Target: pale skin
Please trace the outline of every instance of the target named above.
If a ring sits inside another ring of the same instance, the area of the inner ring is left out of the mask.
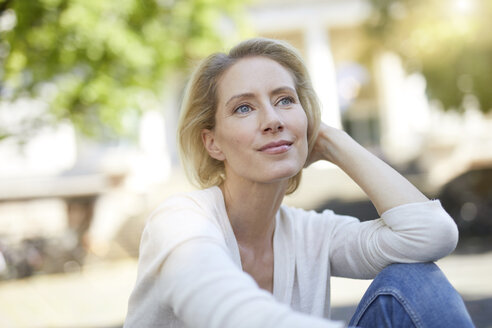
[[[312,153],[307,157],[307,118],[298,98],[292,76],[285,68],[274,61],[264,57],[252,57],[239,60],[222,75],[218,87],[218,106],[216,114],[216,127],[212,130],[202,130],[202,140],[211,157],[224,161],[226,179],[220,187],[224,196],[227,213],[238,243],[243,270],[251,275],[262,289],[273,292],[273,235],[275,228],[275,217],[285,195],[289,178],[297,174],[302,168],[320,160],[332,162],[352,178],[366,193],[380,214],[396,206],[408,203],[427,201],[427,197],[396,171],[357,143],[346,133],[322,123]]]

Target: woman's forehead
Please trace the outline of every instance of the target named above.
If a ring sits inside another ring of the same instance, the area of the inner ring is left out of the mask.
[[[266,57],[250,57],[241,59],[235,63],[225,71],[218,84],[218,95],[219,103],[224,104],[229,98],[238,94],[247,93],[267,92],[282,87],[288,87],[295,89],[294,79],[290,71],[276,61]]]

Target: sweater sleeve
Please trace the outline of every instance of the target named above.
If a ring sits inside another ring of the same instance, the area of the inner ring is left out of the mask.
[[[360,223],[356,218],[332,214],[332,222],[333,226],[330,244],[330,262],[332,275],[346,277],[367,279],[372,278],[380,272],[383,268],[392,263],[410,263],[434,261],[447,255],[455,249],[458,239],[458,232],[456,224],[443,208],[438,200],[424,202],[412,203],[398,206],[383,213],[380,219]]]
[[[159,316],[163,309],[170,308],[176,317],[187,327],[225,328],[230,327],[324,327],[328,328],[343,327],[342,323],[322,319],[295,312],[286,305],[276,301],[271,294],[259,288],[251,276],[245,273],[235,264],[227,247],[220,229],[212,220],[204,218],[202,214],[189,208],[162,209],[151,218],[146,227],[142,236],[137,283],[130,299],[128,313],[124,327],[167,327],[166,320]]]

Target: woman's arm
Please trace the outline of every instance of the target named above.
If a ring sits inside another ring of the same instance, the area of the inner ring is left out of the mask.
[[[362,222],[350,217],[333,214],[329,217],[331,232],[329,237],[330,245],[330,259],[332,274],[338,276],[356,278],[374,278],[383,268],[392,263],[410,263],[435,261],[449,254],[455,249],[458,239],[458,231],[456,225],[452,219],[444,210],[437,199],[433,201],[417,202],[397,206],[383,213],[379,219]]]
[[[390,209],[403,204],[427,201],[429,199],[424,195],[406,179],[395,170],[360,145],[345,132],[322,123],[319,132],[316,144],[308,160],[307,165],[322,159],[329,161],[340,167],[354,182],[358,184],[367,195],[374,205],[380,215]]]
[[[361,187],[373,203],[382,219],[360,223],[353,221],[340,219],[338,224],[331,224],[334,228],[330,240],[330,258],[334,275],[358,278],[371,278],[390,263],[401,262],[410,263],[414,262],[433,261],[449,254],[456,246],[458,235],[457,227],[450,216],[446,213],[438,201],[431,201],[406,179],[395,170],[361,146],[343,131],[322,124],[316,144],[308,160],[308,164],[321,159],[327,160],[338,166]]]

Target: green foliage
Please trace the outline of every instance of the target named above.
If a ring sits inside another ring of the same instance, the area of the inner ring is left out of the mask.
[[[13,100],[21,96],[41,97],[49,101],[50,111],[57,119],[70,119],[82,133],[98,137],[113,137],[119,135],[131,135],[134,130],[135,118],[153,102],[158,103],[168,77],[177,70],[183,69],[191,61],[221,48],[224,42],[218,24],[224,17],[238,15],[241,0],[18,0],[0,0],[0,13],[3,24],[14,19],[15,25],[11,28],[0,28],[0,75],[3,84],[0,88],[4,97]]]
[[[426,79],[429,96],[440,101],[445,108],[462,109],[467,95],[472,95],[476,97],[483,112],[492,111],[492,93],[489,88],[492,83],[492,32],[492,0],[371,0],[374,10],[366,29],[377,47],[397,52],[404,60],[408,71],[421,71]]]

